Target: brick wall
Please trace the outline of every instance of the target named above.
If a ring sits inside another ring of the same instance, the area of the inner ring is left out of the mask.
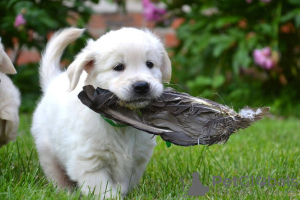
[[[146,27],[152,29],[162,40],[166,47],[172,47],[177,45],[178,43],[175,32],[174,27],[176,27],[176,23],[175,21],[174,26],[166,28],[155,28],[152,22],[146,22],[143,16],[142,12],[142,8],[141,1],[137,0],[127,0],[126,7],[127,14],[121,14],[121,13],[116,5],[108,3],[102,0],[100,4],[96,5],[89,3],[93,9],[95,14],[92,15],[87,25],[87,30],[92,36],[95,39],[99,37],[108,30],[112,29],[116,29],[127,26],[131,27],[144,28]],[[17,61],[17,65],[25,64],[31,62],[39,62],[40,58],[40,53],[33,49],[30,50],[24,49],[21,54]]]

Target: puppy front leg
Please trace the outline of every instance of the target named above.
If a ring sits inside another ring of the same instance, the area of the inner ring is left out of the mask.
[[[113,184],[113,182],[110,177],[108,172],[104,169],[101,169],[101,170],[93,172],[87,172],[78,177],[78,186],[81,187],[81,191],[86,195],[90,192],[90,193],[94,193],[96,196],[108,198],[119,198],[120,188],[119,190],[118,185]]]
[[[108,198],[117,197],[119,200],[119,196],[120,189],[118,188],[118,184],[114,183],[114,181],[111,176],[110,172],[111,172],[107,165],[105,166],[104,162],[96,156],[87,157],[83,156],[77,156],[72,159],[67,166],[67,172],[72,181],[76,181],[78,186],[81,190],[84,195],[89,195],[87,194],[92,193],[96,196]]]

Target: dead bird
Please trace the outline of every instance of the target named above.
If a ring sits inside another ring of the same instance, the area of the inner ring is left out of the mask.
[[[269,112],[270,108],[266,107],[253,109],[248,107],[244,108],[237,113],[229,107],[204,98],[190,96],[189,94],[178,92],[171,88],[166,88],[161,96],[157,100],[150,103],[147,107],[136,110],[126,107],[126,102],[122,102],[118,97],[111,92],[100,88],[95,89],[92,85],[83,86],[83,91],[80,92],[78,96],[82,103],[94,111],[102,115],[107,121],[113,125],[122,127],[128,125],[152,134],[161,136],[163,140],[180,146],[205,145],[211,145],[219,143],[226,143],[230,136],[240,129],[244,129],[248,127],[253,123],[263,118],[263,116]]]

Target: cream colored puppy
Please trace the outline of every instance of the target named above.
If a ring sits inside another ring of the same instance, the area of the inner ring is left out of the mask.
[[[10,141],[12,141],[16,138],[19,125],[19,120],[18,109],[20,105],[20,97],[19,92],[12,82],[6,74],[15,74],[16,71],[12,63],[6,53],[5,53],[3,45],[1,43],[1,37],[0,39],[0,147],[6,144]]]
[[[132,187],[138,183],[152,154],[152,150],[156,143],[154,138],[150,135],[130,127],[121,128],[110,125],[98,114],[82,104],[77,96],[84,85],[91,85],[109,90],[115,93],[127,106],[136,108],[146,106],[151,100],[160,96],[163,90],[162,82],[169,82],[171,75],[171,64],[167,54],[158,38],[150,32],[131,28],[125,28],[107,33],[95,41],[89,40],[86,47],[78,54],[66,71],[60,71],[60,58],[66,46],[80,36],[84,30],[73,28],[69,28],[56,33],[49,43],[43,56],[40,69],[41,85],[44,94],[33,116],[32,133],[34,137],[41,164],[48,179],[55,182],[59,188],[71,188],[77,185],[85,195],[94,190],[96,195],[119,197],[119,194],[126,195]]]

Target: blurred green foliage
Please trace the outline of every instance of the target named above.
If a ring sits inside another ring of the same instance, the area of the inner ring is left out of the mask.
[[[300,0],[271,0],[267,3],[260,0],[253,0],[248,2],[244,0],[163,0],[167,5],[169,13],[177,18],[183,18],[183,22],[176,30],[180,43],[177,47],[172,49],[173,73],[173,81],[183,86],[193,95],[197,95],[215,100],[224,103],[220,97],[224,99],[225,103],[240,109],[243,105],[256,106],[271,106],[273,112],[280,114],[294,114],[300,116],[299,88],[300,80]],[[252,51],[269,46],[277,55],[276,65],[269,70],[263,68],[255,64]]]
[[[92,13],[91,8],[86,6],[84,0],[46,0],[8,0],[4,1],[0,1],[0,36],[6,49],[11,49],[13,52],[12,60],[19,74],[10,77],[21,91],[22,99],[21,111],[31,112],[35,106],[37,100],[40,95],[40,91],[38,81],[38,63],[34,63],[23,66],[16,66],[16,62],[23,48],[34,48],[40,52],[45,48],[49,35],[55,31],[62,28],[72,26],[81,27],[85,27]],[[76,44],[70,46],[66,52],[63,58],[68,60],[72,60],[73,56],[83,47],[86,37],[82,37]],[[26,23],[15,27],[15,22],[18,15],[22,15]],[[98,0],[92,0],[92,2],[97,3],[100,1]]]
[[[223,0],[161,0],[166,3],[169,15],[178,18],[182,18],[183,22],[176,31],[180,42],[178,46],[172,49],[173,77],[173,82],[183,86],[184,90],[195,96],[200,96],[231,105],[239,109],[245,105],[254,106],[271,106],[273,112],[280,114],[292,114],[300,116],[300,95],[298,87],[300,83],[300,0],[272,0],[265,2],[267,0],[233,0],[229,1]],[[0,35],[5,47],[13,50],[13,62],[15,63],[23,47],[30,48],[35,48],[39,51],[44,49],[50,33],[61,28],[69,26],[85,27],[92,12],[90,8],[85,5],[83,0],[74,1],[70,0],[51,0],[47,1],[33,0],[9,0],[0,2]],[[24,66],[17,66],[18,75],[11,76],[16,85],[20,88],[22,95],[22,102],[21,111],[31,112],[40,94],[38,79],[37,62]],[[254,61],[253,50],[270,47],[273,52],[278,52],[278,61],[275,66],[268,70],[258,66]],[[84,37],[68,48],[63,58],[70,60],[83,47],[86,37]],[[17,27],[13,26],[18,14],[23,14],[26,24]],[[92,0],[96,3],[101,0]]]

